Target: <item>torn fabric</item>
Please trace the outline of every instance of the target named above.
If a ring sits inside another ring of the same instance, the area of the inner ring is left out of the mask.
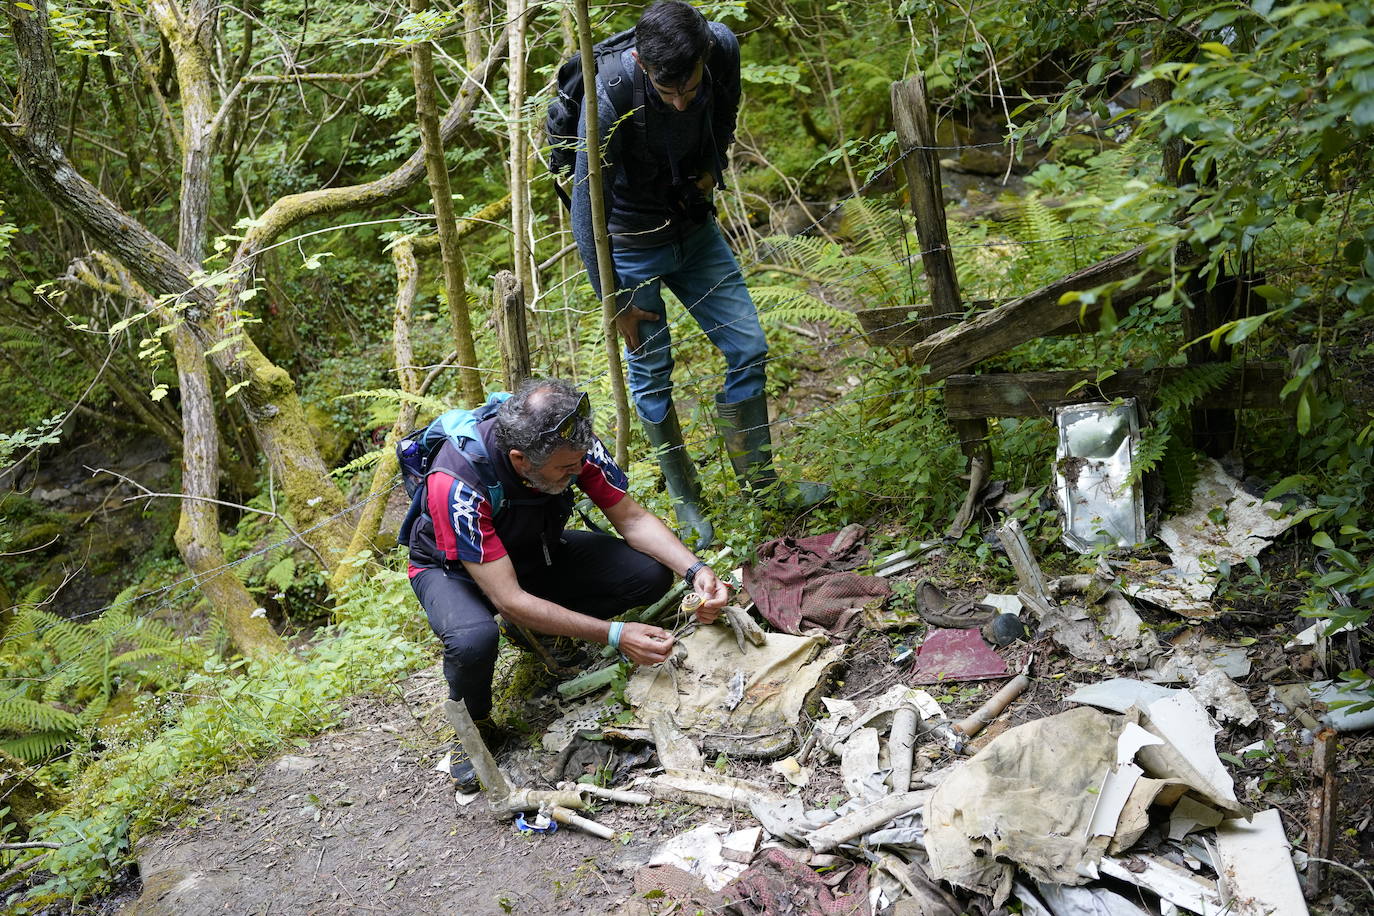
[[[853,569],[870,561],[870,553],[853,542],[839,554],[832,554],[830,548],[837,535],[829,534],[797,539],[781,538],[762,544],[757,550],[757,560],[744,566],[744,585],[763,617],[777,629],[795,635],[816,627],[833,635],[844,635],[861,623],[863,611],[879,607],[891,593],[887,579],[855,573]]]
[[[1058,884],[1081,884],[1095,875],[1092,865],[1105,850],[1107,838],[1090,836],[1090,823],[1104,775],[1114,764],[1123,720],[1088,708],[1079,708],[1010,729],[997,737],[935,789],[927,808],[925,841],[934,877],[992,896],[998,906],[1010,895],[1016,862],[1031,876]]]
[[[656,717],[667,715],[684,733],[701,736],[703,747],[713,751],[758,757],[781,757],[798,746],[798,722],[809,695],[844,654],[845,645],[828,647],[824,638],[770,634],[766,645],[740,650],[731,631],[720,625],[698,628],[678,642],[686,650],[681,662],[638,668],[627,684],[624,696],[636,715],[632,727],[646,730]],[[743,692],[731,697],[731,682]]]

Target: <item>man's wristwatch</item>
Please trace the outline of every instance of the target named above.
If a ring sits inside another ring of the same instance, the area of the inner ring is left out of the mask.
[[[694,581],[697,574],[703,569],[707,568],[708,564],[704,561],[698,560],[688,568],[683,575],[684,580],[688,588],[695,588]]]

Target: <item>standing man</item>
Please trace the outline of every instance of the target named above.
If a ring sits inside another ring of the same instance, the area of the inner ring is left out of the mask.
[[[593,433],[589,397],[560,379],[529,380],[488,419],[477,424],[481,453],[445,441],[431,463],[425,482],[424,511],[412,528],[409,542],[411,583],[443,648],[443,667],[451,699],[464,701],[471,717],[486,728],[491,709],[491,685],[500,634],[494,614],[529,630],[611,645],[636,664],[657,664],[668,658],[675,639],[659,626],[607,620],[660,597],[678,574],[705,600],[696,617],[703,623],[713,622],[728,599],[725,585],[664,524],[627,494],[628,480]],[[600,508],[623,539],[604,534],[564,529],[575,505],[570,486],[575,484]],[[467,754],[454,754],[450,771],[464,791],[476,790],[477,778]],[[489,491],[474,461],[487,460],[504,495],[494,513]]]
[[[724,185],[723,176],[735,130],[741,93],[739,44],[725,24],[707,21],[694,7],[680,0],[659,0],[646,9],[635,27],[635,46],[603,62],[597,83],[605,207],[618,291],[617,326],[626,343],[630,392],[650,443],[659,451],[661,468],[680,523],[694,534],[698,548],[712,541],[713,529],[703,512],[695,468],[685,449],[672,398],[673,355],[662,289],[665,285],[680,300],[727,361],[723,390],[716,395],[717,416],[736,477],[743,489],[763,488],[777,479],[771,462],[768,410],[764,390],[768,346],[738,263],[721,234],[710,194]],[[584,117],[575,167],[572,212],[573,232],[592,284],[600,296],[596,251],[591,227]],[[634,111],[616,111],[605,86],[631,80]],[[813,485],[801,493],[803,503],[819,501],[825,491]]]

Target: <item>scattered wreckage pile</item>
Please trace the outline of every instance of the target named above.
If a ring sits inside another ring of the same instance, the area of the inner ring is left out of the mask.
[[[1374,726],[1374,715],[1313,707],[1335,688],[1304,683],[1270,692],[1271,708],[1291,711],[1310,728],[1318,777],[1309,824],[1288,825],[1306,836],[1312,859],[1300,880],[1279,810],[1252,811],[1239,802],[1231,774],[1216,750],[1217,722],[1269,727],[1236,679],[1250,672],[1248,653],[1190,629],[1166,646],[1143,624],[1133,600],[1146,600],[1195,620],[1208,616],[1218,563],[1244,563],[1287,527],[1278,507],[1249,496],[1217,466],[1202,478],[1191,514],[1165,522],[1160,538],[1173,550],[1172,565],[1100,562],[1097,574],[1046,580],[1014,519],[997,531],[1018,576],[1018,593],[953,602],[926,579],[915,587],[920,620],[886,608],[891,576],[919,563],[921,550],[874,561],[862,545],[863,529],[853,525],[836,535],[770,542],[741,570],[745,589],[772,630],[766,633],[740,608],[714,626],[680,625],[678,653],[669,664],[637,670],[623,687],[624,708],[604,691],[614,666],[559,685],[571,708],[544,735],[545,750],[558,756],[549,774],[567,774],[585,736],[656,752],[659,767],[619,790],[566,782],[552,793],[510,788],[490,755],[476,755],[493,809],[533,831],[558,821],[611,838],[613,831],[577,813],[588,802],[683,802],[732,812],[664,842],[634,872],[635,893],[623,912],[853,913],[953,916],[964,912],[1053,914],[1305,914],[1334,837],[1334,734]],[[1065,710],[1008,728],[998,716],[1032,684],[1034,654],[1062,651],[1095,669],[1123,665],[1139,677],[1099,679],[1065,696]],[[825,695],[861,630],[889,631],[894,641],[918,623],[927,626],[919,645],[898,644],[888,673],[848,687],[846,700]],[[972,715],[954,722],[922,686],[1010,678]],[[1066,524],[1066,539],[1087,549],[1103,541],[1102,512],[1096,530]],[[709,761],[767,760],[750,779],[727,775]],[[448,710],[465,743],[481,741],[460,705]],[[1061,495],[1071,506],[1090,476],[1081,472]],[[807,806],[811,788],[827,780],[826,803]],[[1291,645],[1324,640],[1315,627]],[[1135,507],[1114,516],[1136,524]],[[1003,655],[1020,659],[1015,675]]]

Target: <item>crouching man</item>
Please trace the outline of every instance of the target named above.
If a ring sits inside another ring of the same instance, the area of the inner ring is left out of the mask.
[[[629,496],[627,478],[594,434],[589,397],[562,380],[531,379],[476,428],[484,449],[460,449],[449,439],[435,456],[426,477],[425,510],[413,527],[410,540],[410,580],[432,628],[443,644],[443,667],[451,699],[463,701],[473,719],[488,729],[499,631],[495,615],[533,632],[615,646],[633,663],[650,665],[666,661],[675,639],[661,627],[609,619],[660,598],[678,574],[705,600],[696,615],[703,624],[713,621],[727,601],[727,587],[661,521]],[[601,509],[620,536],[565,529],[574,507],[573,483]],[[470,760],[455,745],[450,771],[463,791],[475,791],[478,782]],[[483,451],[502,493],[496,512],[479,466]]]

